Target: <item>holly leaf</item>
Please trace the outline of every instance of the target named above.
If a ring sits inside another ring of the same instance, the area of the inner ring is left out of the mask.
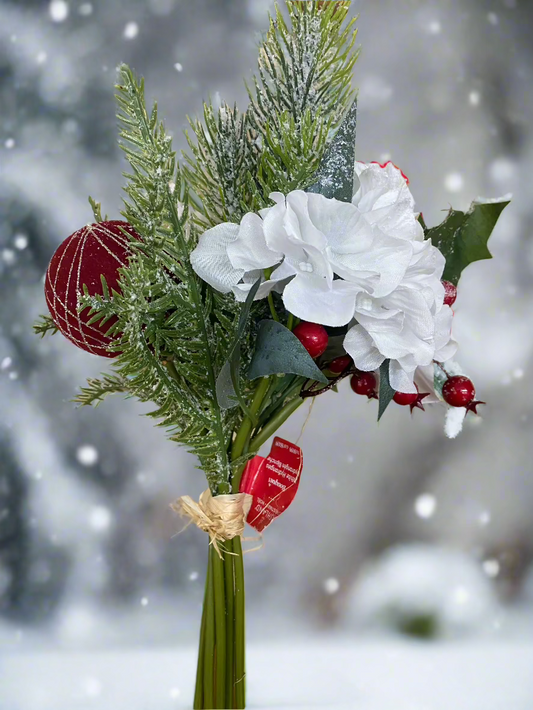
[[[357,116],[357,103],[355,100],[351,106],[325,154],[316,176],[317,181],[306,191],[320,194],[328,198],[334,198],[341,201],[348,202],[352,200],[354,188],[355,164],[355,147]]]
[[[379,403],[378,422],[379,422],[389,405],[392,401],[396,392],[390,385],[389,373],[390,359],[386,359],[382,364],[380,368],[379,399]]]
[[[431,239],[433,244],[442,252],[446,259],[446,264],[443,279],[457,285],[462,272],[467,266],[475,261],[492,258],[487,243],[502,212],[509,203],[511,198],[504,197],[500,199],[487,202],[475,201],[467,213],[451,210],[445,220],[438,226],[427,230],[426,237]]]
[[[259,278],[256,283],[253,285],[241,310],[238,324],[234,339],[228,351],[228,356],[216,380],[216,391],[217,401],[221,409],[229,409],[240,403],[244,411],[248,410],[241,394],[239,385],[241,353],[240,344],[245,332],[252,304],[261,282]]]
[[[279,374],[292,374],[302,376],[328,385],[329,380],[320,370],[305,348],[294,334],[281,323],[271,320],[263,320],[259,324],[256,349],[249,368],[248,376],[251,381],[261,377]]]

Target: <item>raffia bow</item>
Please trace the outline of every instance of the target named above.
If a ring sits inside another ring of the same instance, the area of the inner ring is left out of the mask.
[[[247,515],[251,507],[253,498],[250,494],[245,493],[222,495],[213,497],[209,488],[201,494],[198,503],[189,496],[183,496],[170,506],[176,512],[189,519],[187,526],[193,523],[209,535],[210,541],[220,557],[223,557],[218,543],[232,539],[243,534]]]

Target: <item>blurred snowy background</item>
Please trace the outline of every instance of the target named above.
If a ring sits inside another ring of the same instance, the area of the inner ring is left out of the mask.
[[[409,176],[414,194],[428,224],[438,223],[448,205],[464,209],[475,198],[515,194],[490,243],[495,260],[471,266],[461,280],[454,324],[462,364],[476,382],[478,395],[489,403],[478,421],[472,417],[458,441],[444,439],[441,411],[414,414],[392,406],[378,428],[375,407],[352,394],[349,385],[318,400],[301,442],[307,460],[299,493],[291,509],[268,530],[263,551],[246,556],[249,642],[342,635],[345,644],[372,638],[387,647],[391,637],[429,639],[421,657],[443,643],[474,644],[494,684],[504,684],[505,668],[491,665],[482,650],[531,643],[533,628],[533,452],[532,434],[533,266],[531,162],[533,158],[533,5],[524,0],[352,0],[358,14],[362,54],[355,70],[359,94],[358,157],[362,160],[393,160]],[[32,334],[32,323],[44,309],[43,274],[56,245],[91,218],[87,195],[102,201],[104,210],[115,219],[120,211],[123,162],[116,143],[113,91],[116,65],[124,60],[145,76],[149,101],[156,98],[180,149],[187,115],[198,113],[206,96],[246,103],[242,80],[255,66],[257,36],[266,27],[269,0],[0,0],[0,707],[4,710],[61,710],[58,691],[21,680],[30,676],[29,666],[10,671],[9,661],[38,651],[41,676],[63,667],[54,654],[141,649],[148,654],[195,643],[200,618],[206,550],[205,536],[192,528],[176,536],[181,527],[168,505],[181,494],[198,495],[206,486],[192,459],[157,432],[136,402],[112,400],[96,411],[75,411],[70,400],[86,377],[98,374],[107,362],[78,350],[59,336],[41,341]],[[463,707],[456,699],[427,705],[401,704],[401,693],[386,707],[398,710],[473,709],[529,710],[533,705],[533,680],[529,679],[515,698],[497,705],[476,704],[474,685],[462,688]],[[78,695],[64,706],[122,709],[121,700],[107,701],[103,680],[81,674]],[[283,431],[293,441],[299,436],[307,411]],[[176,707],[181,690],[176,687],[158,708]]]

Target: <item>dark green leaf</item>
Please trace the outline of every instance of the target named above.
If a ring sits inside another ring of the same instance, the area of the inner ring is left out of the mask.
[[[317,174],[317,181],[306,191],[320,194],[328,198],[333,198],[346,202],[350,202],[353,196],[354,186],[355,146],[357,115],[357,102],[354,100],[326,153]]]
[[[443,278],[457,285],[462,272],[469,264],[479,260],[493,258],[486,244],[504,208],[509,204],[509,200],[503,199],[499,201],[482,203],[474,202],[467,213],[451,210],[444,222],[426,232],[426,237],[432,239],[433,244],[442,252],[446,259],[446,265]]]
[[[389,373],[390,360],[386,359],[382,364],[380,368],[379,399],[379,406],[378,421],[380,420],[393,399],[396,391],[390,386]]]
[[[235,406],[240,402],[244,409],[246,409],[245,405],[241,397],[239,385],[240,369],[240,354],[241,356],[240,344],[245,332],[252,303],[260,285],[262,279],[258,279],[251,289],[241,310],[239,321],[234,339],[228,351],[228,357],[217,378],[216,383],[216,393],[219,406],[223,409],[229,409]]]
[[[272,320],[263,320],[259,324],[256,349],[249,369],[248,376],[251,381],[260,377],[278,374],[296,374],[328,385],[328,380],[319,369],[304,347],[294,334],[282,324]]]

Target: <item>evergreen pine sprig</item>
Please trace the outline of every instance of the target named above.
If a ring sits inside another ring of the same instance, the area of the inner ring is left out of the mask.
[[[195,222],[204,229],[224,221],[239,222],[245,212],[258,210],[270,204],[269,194],[274,191],[288,192],[295,189],[304,189],[311,184],[332,135],[336,131],[355,97],[351,86],[353,65],[357,61],[355,19],[347,20],[349,3],[296,2],[288,0],[288,21],[278,6],[264,40],[260,45],[258,74],[248,89],[250,104],[244,114],[225,105],[217,109],[211,103],[205,104],[203,121],[190,122],[195,137],[188,136],[191,154],[185,156],[185,178],[199,201],[194,210]]]
[[[57,333],[59,329],[56,325],[51,317],[47,315],[41,315],[38,321],[33,325],[33,329],[35,333],[43,338],[47,335],[53,335]]]
[[[106,397],[115,394],[126,394],[130,392],[128,381],[120,376],[109,374],[104,374],[101,379],[89,378],[87,384],[89,386],[80,388],[80,392],[74,400],[74,402],[82,406],[97,406],[103,402]]]
[[[267,128],[281,136],[283,132],[282,121],[287,112],[293,117],[297,131],[301,131],[306,115],[317,124],[317,134],[326,124],[335,129],[353,101],[352,74],[359,53],[354,49],[357,33],[354,19],[346,21],[350,3],[328,2],[299,2],[289,0],[287,4],[289,17],[288,23],[278,5],[270,22],[270,27],[265,39],[259,50],[259,76],[253,78],[253,89],[249,87],[251,122],[261,136],[266,137]]]
[[[202,205],[196,216],[196,221],[199,227],[205,229],[222,222],[239,222],[245,212],[250,211],[250,206],[253,202],[253,180],[247,178],[257,173],[259,148],[255,141],[248,114],[239,112],[236,106],[232,108],[225,104],[217,110],[211,102],[204,104],[203,121],[188,119],[197,141],[186,133],[191,155],[185,154],[185,173],[190,184],[202,200]]]
[[[170,433],[172,439],[183,444],[197,456],[213,490],[220,492],[230,479],[229,448],[238,410],[221,411],[216,400],[216,378],[227,357],[227,344],[232,341],[240,309],[233,299],[212,296],[190,267],[189,254],[196,241],[196,235],[188,220],[188,194],[175,159],[170,138],[158,120],[156,106],[149,116],[145,106],[143,81],[137,81],[130,69],[124,66],[120,70],[120,83],[117,90],[121,128],[121,144],[131,168],[127,178],[124,216],[140,236],[140,241],[131,243],[133,254],[126,268],[121,269],[121,291],[110,293],[104,283],[102,296],[81,296],[80,308],[89,307],[93,314],[92,322],[115,320],[108,332],[114,336],[118,379],[89,383],[89,388],[80,395],[82,405],[97,402],[105,394],[120,385],[143,402],[154,402],[157,408],[151,413]]]

